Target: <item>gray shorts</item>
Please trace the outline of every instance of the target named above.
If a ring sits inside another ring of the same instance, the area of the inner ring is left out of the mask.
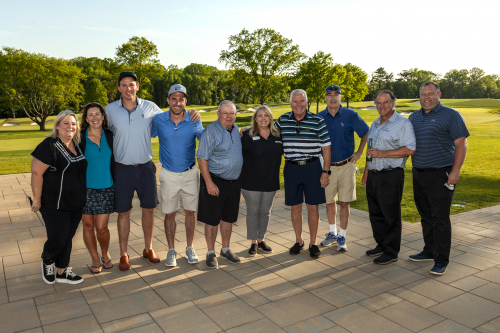
[[[139,199],[141,208],[155,208],[159,204],[158,199],[156,179],[156,167],[152,161],[150,161],[142,165],[136,166],[129,166],[116,163],[115,170],[115,183],[116,187],[115,196],[115,212],[122,213],[126,212],[132,209],[132,201],[134,196],[134,192],[136,191]]]

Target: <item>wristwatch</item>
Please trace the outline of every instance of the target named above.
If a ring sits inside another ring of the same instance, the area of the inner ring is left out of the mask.
[[[328,173],[326,174],[331,175],[331,170],[322,170],[323,173]]]

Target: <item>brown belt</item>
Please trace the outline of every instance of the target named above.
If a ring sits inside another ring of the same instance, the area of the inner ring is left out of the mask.
[[[346,164],[352,160],[352,156],[347,159],[340,162],[332,163],[331,162],[331,166],[342,166]]]
[[[140,166],[145,164],[147,163],[138,164],[130,165],[124,164],[117,162],[114,163],[125,166],[130,166],[135,167]]]
[[[388,168],[380,170],[373,169],[369,170],[370,172],[375,173],[380,173],[396,170],[403,169],[399,167],[395,168]]]

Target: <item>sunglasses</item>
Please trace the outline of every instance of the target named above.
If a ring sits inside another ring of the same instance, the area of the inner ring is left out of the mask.
[[[26,200],[28,204],[29,202],[31,208],[32,204],[33,206],[33,201],[31,197],[27,195],[26,196]],[[42,226],[46,226],[45,225],[42,219],[39,215],[38,212],[35,212],[35,213],[42,224]]]

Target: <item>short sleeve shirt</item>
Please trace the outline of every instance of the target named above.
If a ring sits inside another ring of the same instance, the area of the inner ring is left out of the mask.
[[[278,118],[274,125],[281,133],[284,150],[285,159],[294,161],[310,159],[322,155],[322,147],[331,145],[330,137],[323,118],[307,111],[305,117],[299,121],[296,120],[293,112],[285,113]]]
[[[88,127],[85,132],[85,136],[80,139],[86,140],[85,157],[87,161],[87,179],[86,183],[87,188],[96,189],[102,189],[111,187],[113,184],[113,180],[111,172],[111,159],[112,153],[103,130],[99,146],[88,138]]]
[[[387,120],[381,124],[380,121],[380,117],[372,123],[368,136],[368,140],[372,139],[372,147],[382,151],[387,151],[405,147],[412,150],[416,150],[416,142],[413,128],[409,120],[395,111],[394,114]],[[391,168],[405,168],[406,161],[408,157],[403,158],[375,158],[371,161],[367,161],[367,168],[370,170],[381,170]]]
[[[365,121],[360,117],[358,113],[341,105],[334,117],[326,109],[318,113],[325,121],[331,141],[331,162],[336,163],[347,159],[353,155],[355,149],[354,132],[361,138],[368,134],[369,128]]]
[[[245,131],[241,139],[243,156],[243,165],[240,177],[240,187],[249,191],[258,191],[265,192],[276,191],[280,189],[279,175],[283,152],[283,144],[280,137],[276,137],[270,134],[267,139],[256,133],[252,138],[249,134],[250,131]]]
[[[119,163],[128,165],[143,164],[151,161],[153,155],[151,143],[151,129],[154,116],[163,112],[155,103],[137,98],[138,104],[131,112],[123,106],[121,99],[112,103],[107,105],[105,109],[108,117],[108,122],[110,127],[113,132],[113,141],[115,161]]]
[[[84,207],[86,200],[86,174],[87,162],[79,146],[75,145],[77,155],[73,154],[61,140],[49,137],[42,141],[35,149],[31,155],[45,165],[49,166],[43,175],[43,183],[41,201],[41,207],[46,208],[66,210],[77,210]]]
[[[467,137],[470,135],[465,123],[463,116],[457,111],[439,103],[436,107],[427,113],[422,109],[414,112],[410,115],[409,119],[414,129],[416,140],[416,149],[415,153],[412,157],[412,165],[416,168],[439,168],[452,166],[454,162],[455,148],[454,141],[462,137]]]
[[[208,161],[209,171],[214,174],[226,180],[235,180],[239,178],[243,163],[241,139],[238,128],[235,124],[230,132],[217,120],[206,127],[202,134],[197,153],[197,157]]]

